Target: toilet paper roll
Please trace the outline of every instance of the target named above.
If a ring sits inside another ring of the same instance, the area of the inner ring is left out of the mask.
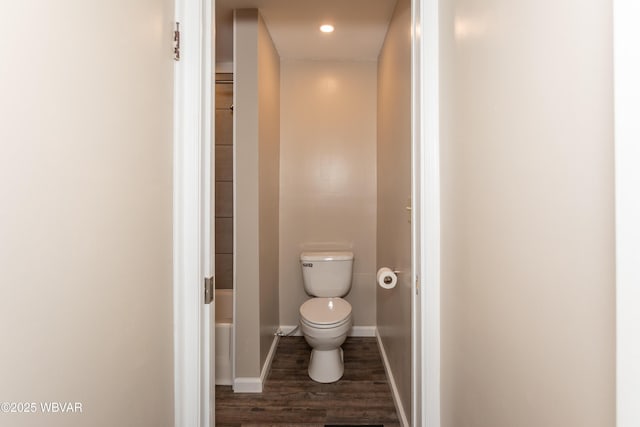
[[[385,267],[378,269],[377,276],[377,282],[379,286],[385,289],[391,289],[395,287],[397,283],[397,276],[390,268]]]

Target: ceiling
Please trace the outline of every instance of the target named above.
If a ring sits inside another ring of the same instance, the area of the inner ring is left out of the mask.
[[[231,63],[233,59],[233,9],[246,8],[258,8],[265,22],[281,58],[286,59],[351,60],[376,60],[383,42],[396,0],[216,0],[216,55],[218,63]],[[335,32],[328,34],[319,32],[319,25],[329,23],[335,26]]]

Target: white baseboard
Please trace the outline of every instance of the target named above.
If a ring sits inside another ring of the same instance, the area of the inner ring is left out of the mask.
[[[260,379],[261,385],[264,385],[265,382],[270,370],[277,348],[279,340],[279,336],[274,335],[270,349],[268,353],[261,372]]]
[[[233,389],[234,393],[262,393],[262,383],[259,377],[235,377],[233,384]]]
[[[348,335],[348,336],[353,337],[376,337],[376,326],[353,326]],[[286,334],[294,330],[297,326],[286,325],[280,326],[280,330]],[[292,336],[302,336],[302,332],[299,328]]]
[[[376,335],[376,327],[374,326],[353,326],[349,334],[349,336],[354,337],[375,337]]]
[[[373,328],[375,329],[375,334],[383,362],[385,370],[391,389],[394,402],[398,416],[403,427],[409,427],[410,425],[405,411],[401,401],[396,383],[392,372],[390,368],[389,362],[387,357],[386,352],[377,328]]]
[[[294,329],[299,328],[290,336],[302,336],[302,333],[298,326],[285,325],[281,325],[279,330],[285,334],[290,334]]]
[[[262,393],[264,384],[271,367],[271,365],[275,355],[279,338],[278,336],[274,336],[273,341],[262,368],[260,377],[239,377],[234,379],[233,388],[234,393]]]

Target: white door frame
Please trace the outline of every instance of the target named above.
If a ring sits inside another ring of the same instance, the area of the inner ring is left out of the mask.
[[[640,309],[640,228],[640,139],[640,53],[637,48],[637,41],[640,37],[640,4],[635,0],[614,0],[614,90],[616,218],[616,330],[617,339],[616,358],[616,415],[618,427],[631,427],[640,425],[640,406],[638,400],[640,388]]]
[[[214,305],[204,305],[204,278],[213,275],[213,184],[213,87],[212,60],[214,56],[213,31],[215,0],[175,0],[175,20],[180,23],[180,61],[176,63],[174,83],[174,180],[173,210],[174,322],[174,426],[179,427],[210,427],[214,425],[213,353],[215,327],[211,326],[214,319]]]
[[[214,425],[213,360],[213,306],[203,305],[203,279],[213,274],[213,187],[213,78],[215,0],[176,0],[176,19],[181,25],[181,61],[176,65],[174,100],[174,324],[175,427],[209,427]],[[413,293],[413,338],[412,361],[414,376],[412,383],[412,424],[417,427],[440,427],[440,206],[439,181],[438,4],[440,0],[412,0],[413,38],[412,80],[414,89],[412,101],[413,201],[413,250],[414,280],[419,280],[421,290],[419,294]]]
[[[414,34],[413,39],[413,99],[412,103],[413,125],[413,199],[415,208],[413,212],[413,250],[415,277],[419,286],[419,293],[413,292],[413,380],[412,425],[426,427],[440,427],[440,200],[439,77],[439,0],[412,0]]]
[[[422,204],[423,196],[422,192],[423,184],[420,176],[422,170],[421,157],[424,150],[422,142],[421,103],[423,98],[421,91],[422,82],[421,75],[422,70],[421,55],[422,38],[421,29],[421,0],[411,0],[411,7],[411,65],[411,79],[412,83],[411,100],[412,145],[411,150],[412,167],[411,188],[411,210],[411,259],[412,271],[411,282],[415,287],[411,294],[412,306],[411,320],[412,336],[411,347],[412,351],[411,360],[411,425],[420,425],[418,421],[422,416],[421,398],[422,394],[421,382],[422,378],[422,341],[423,323],[422,303],[418,288],[424,269],[422,263],[422,249],[424,245],[421,234],[422,230]]]

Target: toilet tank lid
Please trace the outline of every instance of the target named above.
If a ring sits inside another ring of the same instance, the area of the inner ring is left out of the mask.
[[[353,260],[354,256],[353,252],[349,251],[325,251],[321,252],[302,252],[300,256],[300,261],[313,261],[317,262],[324,261],[342,261]]]

